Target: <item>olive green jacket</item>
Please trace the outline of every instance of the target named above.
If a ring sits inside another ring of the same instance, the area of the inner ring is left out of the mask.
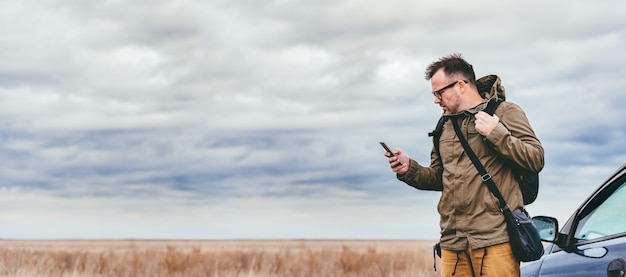
[[[483,183],[477,170],[465,153],[452,125],[452,120],[457,120],[469,144],[496,184],[512,211],[523,209],[523,199],[517,182],[511,171],[510,161],[530,171],[540,172],[544,165],[544,151],[531,126],[524,112],[518,105],[506,101],[499,105],[495,113],[500,118],[500,122],[488,137],[484,137],[475,130],[475,114],[485,109],[489,99],[505,99],[505,94],[499,78],[493,74],[477,80],[477,87],[486,100],[477,106],[457,115],[451,115],[444,125],[440,140],[441,160],[433,147],[430,166],[425,167],[413,160],[410,161],[410,169],[406,174],[398,175],[398,179],[418,189],[443,191],[437,208],[440,215],[441,248],[454,251],[481,248],[507,242],[509,241],[506,225],[497,200]]]

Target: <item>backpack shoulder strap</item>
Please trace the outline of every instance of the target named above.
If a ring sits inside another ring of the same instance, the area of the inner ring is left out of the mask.
[[[447,120],[447,117],[443,116],[441,116],[434,130],[428,133],[428,135],[429,137],[438,138],[441,136],[441,131],[442,133],[443,126]]]
[[[449,118],[445,116],[441,116],[434,130],[433,131],[428,133],[428,137],[433,137],[433,145],[439,157],[440,157],[439,146],[439,141],[442,133],[443,127],[443,126],[448,119]]]
[[[484,111],[490,115],[493,115],[498,107],[504,100],[498,99],[500,100],[493,100],[488,102],[487,106]]]

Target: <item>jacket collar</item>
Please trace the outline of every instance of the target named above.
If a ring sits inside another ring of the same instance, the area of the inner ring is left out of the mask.
[[[464,111],[458,113],[456,114],[446,115],[444,116],[450,118],[469,117],[476,114],[477,113],[486,109],[490,99],[483,99],[483,102],[482,102],[474,107]]]

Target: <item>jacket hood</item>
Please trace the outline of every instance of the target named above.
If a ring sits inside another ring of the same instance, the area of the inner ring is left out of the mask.
[[[476,85],[478,90],[480,94],[484,99],[492,100],[506,100],[505,89],[501,83],[501,79],[496,75],[488,75],[483,77],[482,77],[476,81]]]

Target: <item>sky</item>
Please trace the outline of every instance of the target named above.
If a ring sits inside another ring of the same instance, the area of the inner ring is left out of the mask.
[[[419,163],[428,165],[432,143],[427,136],[441,115],[423,71],[432,62],[451,53],[461,53],[473,66],[478,77],[497,73],[506,89],[507,100],[522,106],[546,151],[538,200],[527,207],[531,215],[552,215],[562,223],[612,173],[626,162],[626,110],[622,106],[626,101],[626,5],[621,1],[518,1],[324,0],[312,1],[278,0],[82,1],[76,0],[0,1],[0,239],[438,239],[439,233],[437,206],[440,193],[415,190],[394,178],[378,141],[403,150]]]

